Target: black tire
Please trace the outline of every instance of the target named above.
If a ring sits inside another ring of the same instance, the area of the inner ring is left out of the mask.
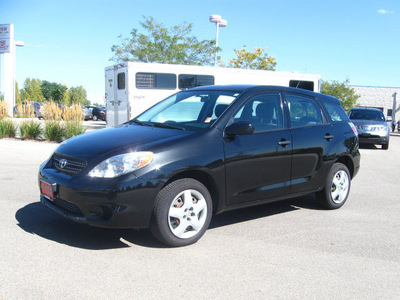
[[[317,199],[320,205],[327,209],[337,209],[343,206],[347,199],[350,192],[351,183],[351,179],[350,174],[348,168],[344,164],[340,163],[335,163],[332,167],[330,171],[327,176],[325,186],[323,190],[317,193]]]
[[[382,144],[382,149],[384,150],[388,150],[389,146],[389,143],[385,144]]]
[[[206,187],[198,181],[193,179],[186,178],[174,181],[163,188],[159,193],[156,198],[153,210],[153,215],[150,229],[153,234],[158,240],[167,245],[175,247],[189,245],[198,241],[204,234],[210,224],[212,213],[212,202],[210,194]],[[177,215],[177,217],[170,215]]]
[[[99,118],[95,115],[93,115],[93,121],[97,121],[98,119]]]

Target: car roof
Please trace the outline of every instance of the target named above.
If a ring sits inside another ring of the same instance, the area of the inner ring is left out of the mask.
[[[289,87],[270,85],[262,85],[240,84],[234,84],[230,85],[217,85],[196,87],[185,91],[202,91],[200,90],[209,91],[215,90],[222,91],[234,91],[243,93],[246,92],[254,92],[267,90],[274,91],[278,90],[281,91],[296,93],[300,93],[304,95],[312,97],[317,97],[340,105],[340,101],[335,97],[321,93],[317,93],[312,91],[299,88]]]
[[[356,108],[352,108],[351,111],[354,110],[368,110],[382,112],[382,110],[377,108],[369,107],[354,107]]]

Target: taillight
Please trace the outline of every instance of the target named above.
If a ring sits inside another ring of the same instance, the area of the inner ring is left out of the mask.
[[[357,129],[353,123],[351,122],[349,122],[349,124],[351,127],[354,133],[354,134],[358,135],[358,133]]]
[[[100,113],[104,113],[101,109],[99,112]]]

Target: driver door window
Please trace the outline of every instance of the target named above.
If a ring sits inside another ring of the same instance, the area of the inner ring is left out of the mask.
[[[244,105],[235,116],[233,121],[246,121],[252,124],[254,128],[254,132],[260,132],[270,130],[275,130],[283,128],[283,123],[281,103],[280,95],[277,93],[275,94],[264,94],[256,96],[252,98],[248,101]]]

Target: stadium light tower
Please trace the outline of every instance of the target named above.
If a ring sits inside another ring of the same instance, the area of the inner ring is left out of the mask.
[[[210,22],[216,24],[216,44],[215,61],[214,65],[216,68],[217,64],[217,57],[218,41],[219,27],[226,27],[227,25],[227,20],[221,19],[223,18],[219,15],[211,15],[209,19]]]

